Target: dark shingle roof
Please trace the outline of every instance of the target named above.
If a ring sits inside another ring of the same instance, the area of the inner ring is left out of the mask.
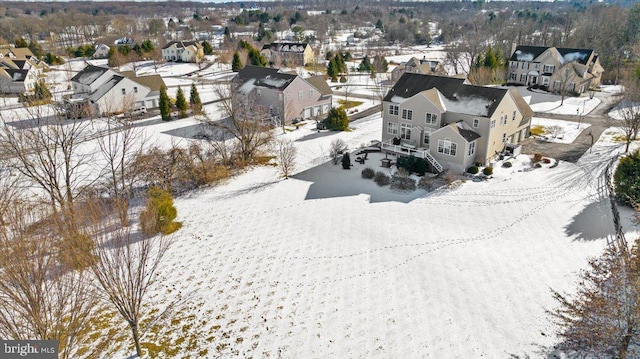
[[[266,44],[263,46],[263,50],[266,49],[279,52],[292,52],[299,53],[303,53],[308,44],[307,43],[287,42],[275,42],[270,44]]]
[[[185,48],[192,45],[195,45],[196,47],[201,46],[198,41],[171,41],[161,48],[164,49],[165,49],[173,45],[174,44],[176,44],[178,48]]]
[[[408,73],[404,73],[385,97],[383,101],[390,101],[395,95],[404,98],[409,98],[420,92],[433,88],[436,88],[445,95],[455,93],[456,89],[462,85],[464,81],[464,79],[436,76]]]
[[[102,75],[109,70],[108,68],[100,67],[92,65],[88,65],[70,80],[84,85],[89,85]]]
[[[524,61],[531,62],[550,47],[536,46],[525,46],[519,45],[514,52],[509,60],[512,61]]]
[[[262,87],[280,89],[284,89],[298,76],[294,74],[288,74],[279,72],[279,70],[275,68],[270,68],[248,65],[238,72],[234,81],[240,84],[244,84],[252,80],[253,85]]]
[[[451,124],[453,128],[468,142],[471,142],[481,137],[478,133],[474,132],[472,129],[468,128],[464,122],[461,121],[453,124]]]
[[[5,69],[5,70],[10,77],[11,77],[12,81],[17,82],[24,82],[28,74],[29,70],[17,69]]]
[[[325,76],[319,75],[321,76],[315,76],[304,79],[313,86],[323,95],[328,95],[333,94],[333,92],[327,83],[324,77]]]
[[[560,60],[562,63],[575,61],[581,64],[586,65],[593,51],[592,49],[562,48],[556,48],[556,49],[562,58]],[[552,47],[536,46],[517,46],[509,61],[525,61],[530,62]]]
[[[558,51],[563,58],[564,59],[563,63],[566,62],[571,62],[575,61],[583,65],[588,65],[588,61],[594,51],[591,49],[587,49],[565,48],[557,48]]]

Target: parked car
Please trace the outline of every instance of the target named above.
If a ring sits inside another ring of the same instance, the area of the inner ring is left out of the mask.
[[[147,111],[146,107],[142,106],[138,107],[137,107],[131,110],[130,114],[132,115],[130,116],[141,116],[147,113]]]

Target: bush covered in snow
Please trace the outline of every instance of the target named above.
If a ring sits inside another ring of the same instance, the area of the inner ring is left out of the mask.
[[[394,190],[401,191],[414,191],[416,188],[416,183],[414,179],[410,177],[408,172],[402,169],[398,169],[400,170],[394,174],[391,179],[391,184],[390,188]]]
[[[372,169],[368,167],[364,169],[363,169],[361,173],[362,178],[369,179],[370,179],[374,178],[375,174],[375,171]]]
[[[389,184],[390,183],[390,179],[389,176],[384,173],[380,171],[377,171],[375,174],[374,179],[375,183],[379,185],[380,186],[385,186]]]

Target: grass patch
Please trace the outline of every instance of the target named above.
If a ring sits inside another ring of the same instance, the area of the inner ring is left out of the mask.
[[[545,127],[540,125],[535,125],[537,126],[532,126],[530,130],[531,135],[542,135],[546,133],[546,131]]]
[[[354,101],[352,100],[348,101],[342,100],[338,100],[338,105],[339,103],[340,107],[346,110],[347,109],[361,105],[364,102],[360,101]]]
[[[614,136],[613,135],[613,140],[616,142],[622,143],[626,143],[627,139],[627,136],[619,134]]]

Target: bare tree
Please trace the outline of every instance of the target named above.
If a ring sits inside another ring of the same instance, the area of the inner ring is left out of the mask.
[[[295,166],[295,160],[297,153],[297,149],[291,140],[282,140],[278,141],[278,158],[280,170],[285,179],[288,179],[289,175],[294,170]]]
[[[23,202],[17,202],[2,214],[7,217],[7,225],[0,227],[0,300],[0,337],[8,339],[22,340],[27,339],[56,340],[60,342],[59,352],[62,359],[74,357],[97,302],[95,289],[86,271],[69,271],[58,262],[55,249],[57,239],[56,230],[49,222],[42,221],[49,213],[31,206],[27,207]]]
[[[563,105],[564,100],[566,96],[569,92],[574,90],[570,85],[574,83],[570,81],[576,76],[570,64],[568,64],[563,68],[559,70],[559,74],[557,78],[554,83],[554,91],[560,93],[561,97],[561,105]]]
[[[637,80],[631,79],[625,82],[625,87],[622,100],[619,105],[619,121],[618,123],[624,134],[626,143],[625,152],[628,152],[631,141],[635,139],[640,129],[640,84]]]
[[[91,269],[108,300],[117,310],[126,321],[131,331],[136,352],[139,357],[143,355],[140,345],[140,319],[146,314],[144,306],[149,289],[157,277],[158,268],[171,243],[169,237],[157,236],[142,240],[133,235],[130,228],[118,228],[110,231],[111,226],[103,221],[98,228],[95,245],[93,253],[95,257]]]

